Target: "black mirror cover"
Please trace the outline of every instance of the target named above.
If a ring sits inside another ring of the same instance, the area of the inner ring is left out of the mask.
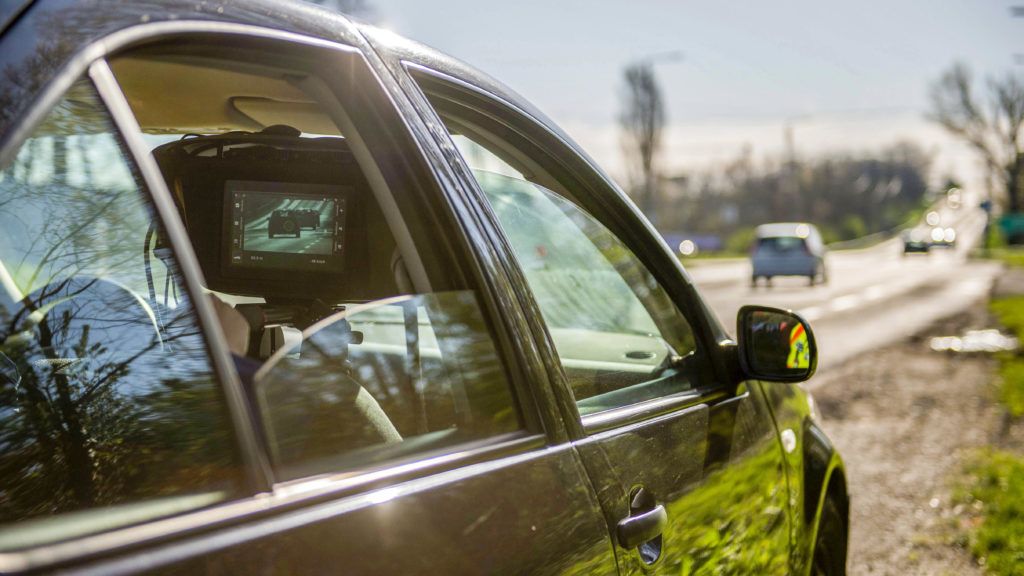
[[[814,374],[817,364],[817,346],[809,323],[794,312],[763,306],[744,306],[738,313],[737,322],[740,359],[744,372],[752,379],[779,382],[799,382],[807,380]]]

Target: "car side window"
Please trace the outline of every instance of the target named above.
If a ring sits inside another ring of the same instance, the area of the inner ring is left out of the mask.
[[[696,360],[696,341],[688,322],[656,279],[625,243],[589,212],[566,196],[530,180],[499,153],[507,147],[493,144],[469,130],[453,130],[451,136],[491,205],[513,249],[541,311],[582,416],[696,388],[698,379],[692,363]]]
[[[197,321],[172,255],[162,242],[160,228],[110,120],[91,83],[79,80],[20,147],[9,164],[0,167],[0,552],[44,544],[209,506],[240,494],[242,469],[237,460],[233,427]]]
[[[294,481],[320,475],[361,473],[406,459],[455,452],[466,442],[495,441],[523,429],[509,379],[475,292],[449,270],[421,263],[445,233],[398,208],[401,197],[415,196],[409,188],[393,195],[387,177],[376,179],[377,157],[355,127],[361,121],[370,125],[363,133],[382,133],[387,121],[364,111],[368,106],[387,105],[368,75],[351,74],[344,94],[335,93],[320,82],[322,62],[345,57],[332,53],[321,59],[296,57],[284,60],[253,53],[231,59],[192,54],[171,47],[113,58],[111,66],[181,214],[240,374],[257,408],[276,481]],[[383,162],[394,162],[400,150],[389,143]],[[188,109],[168,108],[168,101],[190,101]],[[417,236],[404,244],[394,231]],[[364,66],[353,56],[353,70]]]
[[[394,459],[520,430],[520,425],[503,368],[490,337],[473,291],[457,291],[404,296],[350,306],[306,329],[300,346],[281,350],[263,365],[257,379],[258,398],[263,408],[272,460],[282,481],[337,471],[352,470]]]

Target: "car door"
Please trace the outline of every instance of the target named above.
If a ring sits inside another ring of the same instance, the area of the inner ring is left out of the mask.
[[[149,23],[91,46],[96,29],[67,32],[56,62],[44,58],[50,43],[24,41],[54,19],[83,17],[95,8],[88,4],[37,2],[0,41],[0,53],[9,69],[41,74],[50,68],[59,81],[22,83],[14,73],[0,82],[3,94],[16,90],[38,103],[0,121],[1,159],[0,202],[27,235],[0,234],[0,263],[21,263],[13,273],[0,275],[8,297],[0,302],[5,321],[40,284],[46,308],[66,323],[74,318],[68,298],[82,299],[84,316],[128,310],[100,325],[106,349],[149,343],[123,326],[154,327],[156,341],[173,344],[145,370],[85,367],[101,384],[132,376],[121,394],[102,394],[82,429],[115,417],[101,440],[69,441],[70,453],[43,442],[34,448],[65,490],[24,497],[23,514],[9,507],[14,491],[33,492],[40,468],[4,444],[0,568],[5,572],[77,568],[100,573],[148,572],[218,574],[373,573],[433,574],[612,573],[617,567],[597,499],[546,390],[533,387],[532,372],[514,335],[525,330],[495,302],[510,297],[505,284],[489,275],[488,245],[456,215],[410,133],[398,91],[389,95],[346,20],[325,11],[292,14],[290,33],[256,27],[264,15],[243,8],[207,14],[220,22]],[[346,125],[376,192],[386,194],[413,250],[404,251],[414,290],[400,297],[363,302],[309,331],[304,354],[280,354],[263,366],[254,389],[242,386],[208,297],[202,267],[148,141],[117,73],[116,57],[153,46],[172,61],[208,54],[258,70],[282,60],[324,80],[322,97],[345,109],[334,117]],[[51,377],[55,394],[67,388],[67,371],[93,342],[83,335],[98,330],[84,321],[77,332],[65,330],[59,349],[41,340],[40,353],[1,360],[4,434],[31,429],[36,407],[24,374]],[[424,418],[451,417],[447,422],[397,438],[379,418],[367,423],[386,439],[354,447],[332,433],[353,423],[334,384],[362,377],[356,400],[372,414],[420,406],[427,389],[445,397]],[[110,473],[101,498],[76,484],[67,454],[88,456],[90,445]],[[50,288],[74,257],[111,254],[77,276],[90,292],[66,295],[79,281]],[[126,442],[115,434],[133,420],[123,410],[134,398],[143,411],[134,421],[149,444]],[[38,227],[78,235],[57,243],[69,256],[31,240],[30,230]],[[83,140],[71,154],[55,154],[74,130],[104,136],[105,149]],[[303,17],[318,28],[330,20],[337,43],[301,36]],[[37,251],[54,261],[43,275],[19,266]],[[135,25],[138,14],[104,14],[107,31]],[[3,352],[13,357],[24,332],[3,330]],[[60,425],[83,420],[72,410],[51,417]],[[51,160],[18,162],[24,152]],[[24,199],[47,198],[54,211]],[[348,82],[344,95],[335,95],[334,82]],[[167,369],[164,380],[138,381]],[[115,215],[98,218],[80,206]],[[160,384],[172,398],[149,389]],[[113,68],[101,55],[114,52]],[[88,283],[107,273],[109,281]],[[177,321],[162,321],[172,310]]]
[[[520,110],[528,108],[509,94],[499,98],[478,87],[488,80],[475,78],[463,68],[434,61],[418,66],[416,51],[389,42],[385,48],[397,52],[397,67],[409,70],[416,83],[409,91],[421,90],[437,115],[435,136],[465,163],[462,174],[493,210],[493,222],[502,232],[501,245],[511,252],[519,274],[520,304],[541,324],[539,345],[554,356],[552,378],[570,393],[564,416],[576,426],[576,447],[597,490],[622,573],[641,573],[653,566],[670,573],[785,573],[789,562],[788,513],[785,470],[770,414],[757,382],[730,382],[730,343],[714,337],[721,334],[678,265],[614,189],[558,135]]]

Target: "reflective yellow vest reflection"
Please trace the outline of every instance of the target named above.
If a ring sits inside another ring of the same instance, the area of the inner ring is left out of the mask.
[[[810,368],[810,357],[808,339],[804,327],[802,323],[798,323],[792,330],[789,337],[790,347],[790,352],[787,361],[787,368],[795,369]]]

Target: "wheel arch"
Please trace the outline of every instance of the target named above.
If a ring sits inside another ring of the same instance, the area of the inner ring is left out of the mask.
[[[850,502],[846,470],[843,461],[823,431],[812,421],[808,419],[805,429],[804,456],[804,519],[806,523],[808,552],[813,555],[826,502],[830,500],[836,503],[843,523],[843,533],[848,542],[850,517],[849,510]],[[812,568],[809,561],[806,570]]]

